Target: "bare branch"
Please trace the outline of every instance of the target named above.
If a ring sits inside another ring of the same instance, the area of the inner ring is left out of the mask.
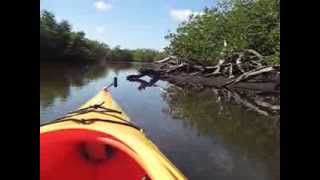
[[[253,54],[258,57],[260,61],[263,60],[263,56],[255,50],[251,49],[246,49],[245,51]]]
[[[223,86],[227,86],[231,84],[235,84],[245,80],[252,77],[268,72],[274,71],[275,69],[271,66],[269,67],[264,67],[255,69],[245,73],[241,75],[235,79],[232,80],[224,84]]]

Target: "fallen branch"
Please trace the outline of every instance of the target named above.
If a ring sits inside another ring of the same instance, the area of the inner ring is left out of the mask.
[[[258,56],[258,58],[261,62],[263,60],[263,56],[255,50],[251,49],[247,49],[244,51],[254,54],[257,58]]]
[[[226,61],[224,59],[220,59],[222,60],[219,60],[218,64],[216,66],[216,70],[212,73],[215,74],[219,74],[221,69],[221,65]]]
[[[194,76],[202,73],[204,70],[200,71],[197,71],[193,73],[189,74],[192,76]]]
[[[261,74],[268,72],[275,71],[275,69],[271,66],[269,67],[264,67],[255,69],[245,73],[241,75],[235,79],[232,80],[224,84],[223,87],[233,84],[235,84],[248,79]]]
[[[129,81],[138,79],[146,75],[144,74],[141,74],[137,75],[131,75],[127,76],[127,80],[129,80]]]
[[[165,63],[172,60],[176,60],[178,58],[174,56],[169,56],[161,60],[157,61],[154,62],[156,63]]]
[[[184,68],[188,66],[188,64],[184,63],[182,63],[176,66],[172,67],[172,69],[167,70],[166,73],[170,73],[177,70]]]
[[[205,74],[204,77],[208,77],[215,76],[222,74],[221,72],[211,72],[213,73]]]

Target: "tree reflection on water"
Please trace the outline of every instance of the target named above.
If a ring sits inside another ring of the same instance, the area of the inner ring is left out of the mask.
[[[132,67],[132,65],[127,63],[117,64],[108,64],[108,66],[112,66],[112,69],[108,68],[103,65],[85,65],[87,66],[79,65],[70,65],[63,63],[40,63],[40,105],[45,108],[51,105],[56,99],[61,99],[63,102],[69,96],[71,87],[82,87],[86,85],[90,82],[99,78],[107,76],[110,70],[111,70],[116,74],[121,70],[128,69]]]
[[[228,146],[235,151],[250,155],[254,154],[267,162],[271,163],[270,167],[274,168],[276,172],[280,172],[279,162],[280,156],[280,135],[279,118],[276,116],[267,116],[260,113],[245,106],[241,102],[243,101],[250,102],[246,99],[238,99],[241,98],[239,94],[231,94],[234,93],[216,89],[209,89],[199,92],[179,88],[175,86],[169,86],[162,95],[162,96],[168,104],[168,109],[164,110],[178,121],[183,121],[185,125],[189,126],[197,130],[200,136],[206,136],[214,138],[219,138]],[[255,112],[247,112],[251,110]]]

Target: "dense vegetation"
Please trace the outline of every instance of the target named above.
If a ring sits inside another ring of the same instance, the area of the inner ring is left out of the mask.
[[[40,17],[40,60],[45,61],[70,61],[74,60],[81,61],[86,61],[99,58],[105,56],[109,49],[108,45],[95,41],[90,40],[86,38],[84,32],[76,32],[72,31],[71,26],[67,21],[61,21],[59,24],[55,19],[53,14],[47,11],[42,11]]]
[[[160,52],[155,50],[149,49],[137,49],[132,51],[133,59],[133,60],[138,61],[153,61],[162,59],[166,57],[166,56],[165,52]]]
[[[164,52],[160,52],[152,49],[136,49],[134,50],[122,49],[118,46],[111,50],[111,56],[109,56],[106,58],[110,60],[127,61],[129,60],[134,61],[153,62],[153,61],[165,58],[166,54]]]
[[[160,57],[163,57],[163,53],[159,52],[155,50],[147,49],[138,49],[136,50],[122,49],[118,46],[112,49],[106,44],[97,41],[91,40],[85,37],[85,33],[81,31],[77,32],[73,31],[71,25],[66,21],[57,22],[53,13],[43,10],[40,15],[40,61],[46,61],[77,62],[95,62],[100,60],[119,61],[152,61]]]
[[[280,64],[280,14],[279,12],[280,0],[225,0],[218,3],[217,7],[205,9],[203,15],[191,16],[187,22],[183,22],[178,28],[175,33],[170,33],[165,37],[171,42],[167,50],[170,54],[197,64],[216,64],[220,58],[223,58],[233,53],[242,51],[245,49],[252,49],[263,55],[267,64]]]

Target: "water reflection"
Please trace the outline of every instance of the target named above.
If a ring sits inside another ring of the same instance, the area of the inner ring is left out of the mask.
[[[95,95],[98,90],[107,85],[111,82],[104,78],[112,74],[112,76],[116,76],[120,71],[125,70],[131,69],[134,65],[128,63],[108,64],[107,66],[103,65],[73,65],[62,63],[40,63],[40,113],[41,123],[43,123],[52,120],[61,116],[68,112],[77,108],[83,103],[90,98]],[[92,85],[91,89],[87,89],[88,84],[92,83],[96,83],[100,78],[104,82],[101,82],[96,85]]]
[[[97,66],[77,67],[60,64],[42,64],[40,70],[40,123],[44,123],[61,116],[70,111],[74,110],[93,96],[103,87],[111,83],[114,76],[118,76],[118,89],[112,89],[113,96],[135,123],[146,130],[147,134],[170,160],[190,179],[218,179],[227,180],[244,179],[248,180],[265,179],[280,179],[279,154],[279,123],[278,118],[274,118],[272,112],[255,103],[261,97],[255,98],[246,97],[240,92],[232,92],[210,89],[202,91],[184,90],[160,80],[156,81],[145,77],[140,81],[127,81],[126,76],[138,73],[136,69],[140,64],[108,64],[104,66]],[[258,106],[258,110],[269,113],[269,116],[256,112]],[[273,105],[273,99],[269,97],[268,102]]]
[[[243,164],[253,158],[259,158],[261,161],[270,163],[268,167],[275,168],[269,172],[280,172],[279,164],[280,152],[280,129],[278,125],[279,121],[277,118],[262,115],[258,113],[249,113],[246,108],[235,101],[231,101],[232,94],[229,99],[218,95],[223,92],[216,92],[223,90],[209,89],[199,92],[188,90],[184,90],[175,86],[169,86],[162,95],[168,104],[168,108],[163,111],[169,114],[176,120],[183,121],[184,125],[196,129],[199,136],[206,136],[221,140],[225,146],[228,146],[228,152],[212,153],[208,152],[208,157],[214,162],[224,166],[223,168],[225,172],[239,170],[239,167],[235,168],[235,163]],[[235,159],[230,159],[231,155],[227,153],[237,153],[237,157],[242,157]],[[274,173],[272,179],[278,179],[280,174]]]
[[[49,107],[56,99],[60,99],[62,101],[66,100],[70,93],[70,88],[75,87],[79,88],[86,85],[90,82],[96,79],[103,77],[108,76],[110,69],[100,65],[91,65],[81,66],[79,65],[75,66],[71,66],[67,64],[51,63],[41,63],[40,66],[40,106]],[[118,71],[132,68],[132,64],[125,63],[121,64],[112,64],[112,70],[116,75],[120,72]]]

